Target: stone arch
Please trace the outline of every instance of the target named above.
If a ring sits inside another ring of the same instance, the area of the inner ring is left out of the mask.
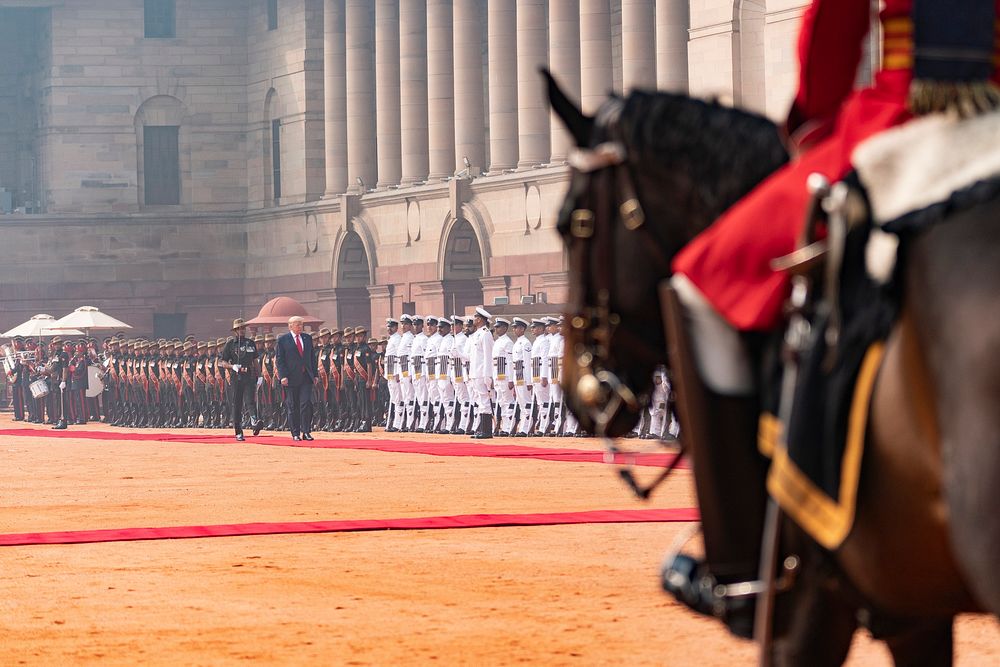
[[[190,204],[191,182],[189,125],[185,123],[189,114],[181,100],[171,95],[157,94],[148,98],[139,105],[133,120],[136,139],[136,172],[137,202],[140,207],[146,206],[145,127],[177,127],[177,144],[179,204]]]
[[[375,283],[375,273],[377,266],[375,251],[376,246],[369,227],[361,218],[353,218],[339,235],[335,244],[334,261],[332,275],[334,283],[334,297],[336,302],[337,324],[341,326],[365,325],[371,332],[372,316],[372,306],[368,287]]]
[[[468,307],[483,304],[483,287],[482,280],[488,273],[488,254],[481,241],[475,225],[465,217],[450,216],[449,222],[446,226],[441,240],[439,268],[445,309],[458,313],[464,313]]]

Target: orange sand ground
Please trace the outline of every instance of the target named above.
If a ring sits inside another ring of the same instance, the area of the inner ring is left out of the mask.
[[[224,664],[250,660],[289,664],[369,664],[712,665],[753,664],[753,646],[732,638],[714,622],[693,616],[659,593],[656,574],[664,552],[685,524],[614,524],[267,536],[0,548],[0,665],[89,663],[112,664]],[[202,444],[5,437],[0,438],[0,533],[148,526],[403,517],[451,514],[543,512],[694,506],[690,474],[680,470],[648,505],[633,499],[606,465],[446,457],[343,450],[270,447],[244,443]],[[967,617],[958,622],[958,664],[971,666],[1000,663],[1000,627],[990,618]],[[889,664],[886,650],[859,632],[849,665]],[[498,443],[597,449],[597,442],[573,439],[520,439]],[[3,415],[0,428],[19,427]]]

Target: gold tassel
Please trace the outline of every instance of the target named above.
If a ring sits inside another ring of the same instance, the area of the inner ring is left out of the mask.
[[[962,82],[949,82],[916,79],[911,83],[908,99],[908,108],[914,115],[921,116],[934,113],[951,112],[963,118],[971,117],[1000,108],[1000,89],[992,81]]]

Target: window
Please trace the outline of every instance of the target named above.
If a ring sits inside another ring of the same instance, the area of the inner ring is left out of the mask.
[[[178,142],[179,130],[178,126],[144,126],[143,131],[143,162],[145,205],[178,205],[180,200],[179,146]]]
[[[144,8],[145,38],[170,38],[175,37],[175,0],[145,0]]]
[[[269,31],[278,29],[278,0],[267,0],[267,23]]]
[[[281,195],[281,178],[280,155],[280,120],[276,119],[271,121],[271,144],[272,166],[273,199],[276,201],[280,199]]]

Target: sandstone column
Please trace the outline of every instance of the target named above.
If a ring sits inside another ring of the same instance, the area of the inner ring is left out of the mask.
[[[426,0],[400,0],[400,70],[402,177],[402,184],[422,183],[428,175],[428,126]]]
[[[656,5],[656,80],[658,89],[675,92],[688,93],[688,50],[689,2],[667,2],[660,0]]]
[[[348,179],[350,189],[358,190],[360,186],[355,180],[360,177],[368,189],[373,188],[377,181],[374,93],[374,20],[372,3],[368,0],[346,0],[347,111],[348,161]]]
[[[334,197],[346,191],[348,185],[347,154],[345,28],[344,0],[324,0],[324,126],[326,179],[325,196]]]
[[[550,0],[549,15],[549,55],[550,69],[562,88],[574,102],[579,103],[581,89],[580,14],[580,0]],[[560,120],[553,113],[550,118],[551,134],[551,163],[563,163],[575,142]]]
[[[550,154],[549,112],[544,83],[537,69],[548,65],[545,0],[517,0],[517,73],[519,168],[527,168],[546,163]]]
[[[453,175],[455,162],[454,62],[453,53],[452,18],[452,0],[427,0],[428,129],[429,147],[429,179],[440,180]]]
[[[593,114],[613,90],[612,48],[609,0],[580,0],[581,80],[581,105],[585,113]]]
[[[465,170],[464,157],[468,158],[471,164],[470,176],[478,176],[485,167],[485,123],[482,46],[482,26],[483,16],[481,0],[454,0],[454,78],[455,148],[456,172]]]
[[[401,177],[400,67],[399,20],[399,0],[377,0],[375,7],[375,66],[378,187],[383,188],[399,184]]]
[[[490,121],[490,173],[497,173],[516,168],[518,159],[517,48],[516,0],[488,0],[489,107]]]
[[[622,80],[624,94],[635,88],[654,88],[656,84],[655,67],[655,20],[653,0],[622,0]]]

